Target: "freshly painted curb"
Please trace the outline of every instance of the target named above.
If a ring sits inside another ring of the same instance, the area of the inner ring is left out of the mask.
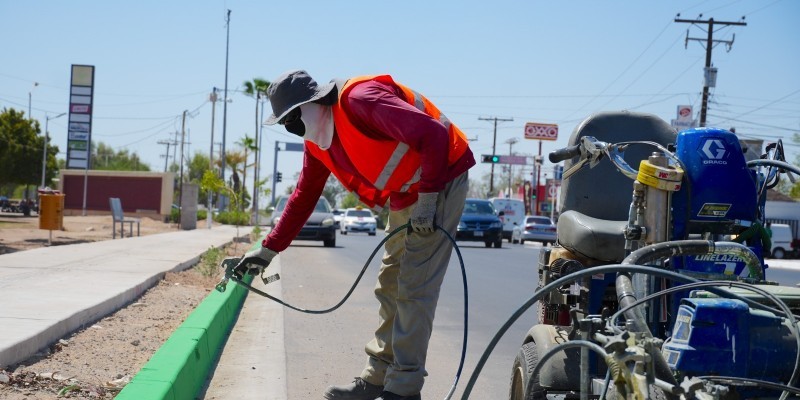
[[[231,329],[247,293],[247,289],[233,283],[229,283],[225,292],[212,291],[185,320],[125,387],[115,399],[120,400],[162,399],[167,400],[194,399],[204,385],[213,364],[221,351],[223,343]],[[261,244],[260,240],[253,243],[252,250]],[[250,283],[253,276],[245,276],[245,282]]]

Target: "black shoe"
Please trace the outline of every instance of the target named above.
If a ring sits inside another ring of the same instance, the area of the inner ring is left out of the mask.
[[[327,388],[324,394],[324,398],[328,400],[375,400],[383,391],[383,386],[374,385],[365,381],[361,378],[357,376],[351,384],[340,386],[331,386]]]
[[[404,396],[398,395],[384,390],[376,400],[421,400],[421,395],[419,394],[408,396]]]

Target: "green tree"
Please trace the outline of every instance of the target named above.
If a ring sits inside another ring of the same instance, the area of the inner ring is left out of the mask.
[[[342,196],[347,192],[344,187],[332,173],[326,182],[325,187],[323,191],[323,195],[329,202],[333,207],[337,207],[337,205],[340,201]]]
[[[34,185],[38,186],[41,182],[41,170],[43,155],[44,137],[41,133],[39,121],[27,119],[23,112],[4,108],[0,114],[0,184],[13,184]],[[48,145],[48,156],[46,162],[46,182],[50,181],[57,171],[57,162],[55,157],[59,150],[57,146]]]
[[[211,171],[210,161],[208,156],[200,152],[197,152],[189,159],[188,164],[187,179],[193,183],[201,183],[203,177],[206,171]],[[209,207],[208,200],[208,191],[201,186],[199,196],[199,203]],[[216,171],[212,171],[212,173],[216,173]]]
[[[255,161],[253,164],[247,164],[249,156],[248,153],[257,150],[256,143],[255,139],[250,137],[246,133],[244,137],[240,141],[236,143],[241,146],[243,150],[244,157],[244,161],[242,167],[242,185],[244,186],[246,183],[247,169],[255,165]],[[254,179],[254,194],[256,189]]]
[[[348,192],[342,199],[340,203],[340,208],[344,209],[351,208],[358,206],[360,203],[358,199],[352,192]]]
[[[245,199],[243,195],[245,191],[242,182],[243,182],[239,174],[242,170],[242,166],[245,165],[246,159],[242,151],[228,151],[225,155],[226,168],[231,169],[230,182],[231,189],[240,197],[240,206],[243,210]],[[218,165],[221,162],[217,161]]]
[[[790,196],[794,199],[800,199],[800,180],[790,187],[788,194]],[[795,146],[800,146],[800,133],[794,133],[792,138],[792,142],[793,142]],[[794,165],[800,166],[800,154],[794,159]]]
[[[110,146],[100,141],[96,146],[92,144],[92,159],[91,168],[98,170],[127,171],[151,171],[149,165],[141,161],[141,160],[136,152],[130,152],[126,149],[119,150],[115,150]]]

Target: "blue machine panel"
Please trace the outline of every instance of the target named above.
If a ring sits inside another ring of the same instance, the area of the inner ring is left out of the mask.
[[[756,218],[757,202],[757,192],[754,174],[747,168],[745,159],[737,137],[729,131],[713,128],[699,128],[685,131],[678,134],[676,142],[676,155],[684,164],[689,183],[673,197],[673,207],[677,231],[675,236],[699,229],[715,231],[722,228],[719,223],[734,220],[752,221]],[[730,233],[722,231],[713,233]],[[687,215],[690,222],[687,226]]]
[[[737,136],[726,130],[714,128],[698,128],[680,132],[677,137],[675,154],[683,162],[685,169],[685,181],[681,190],[672,196],[673,240],[685,239],[691,234],[709,233],[714,234],[738,234],[757,219],[758,201],[755,173],[748,168]],[[672,261],[674,268],[712,274],[740,274],[746,265],[739,257],[720,255],[710,255],[697,257],[675,258]],[[754,250],[759,255],[760,248]]]
[[[688,298],[681,302],[672,335],[664,345],[662,351],[670,367],[676,370],[691,374],[734,376],[775,381],[787,380],[792,372],[797,351],[795,342],[788,326],[783,319],[764,311],[750,309],[747,304],[739,300],[715,298]]]

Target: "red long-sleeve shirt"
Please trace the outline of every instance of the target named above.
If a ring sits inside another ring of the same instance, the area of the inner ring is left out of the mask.
[[[420,154],[421,166],[419,192],[425,193],[442,191],[446,183],[465,172],[476,164],[472,152],[468,149],[455,164],[448,168],[448,131],[440,122],[406,102],[400,89],[395,86],[374,81],[367,81],[354,87],[343,101],[351,121],[363,133],[373,138],[403,142]],[[303,167],[295,190],[290,197],[278,224],[262,243],[263,246],[277,252],[285,250],[296,236],[313,211],[331,171],[305,149]],[[350,160],[360,154],[348,154],[335,135],[328,151],[333,161],[342,168],[356,172]],[[418,193],[395,192],[390,195],[390,208],[396,211],[416,203]]]

